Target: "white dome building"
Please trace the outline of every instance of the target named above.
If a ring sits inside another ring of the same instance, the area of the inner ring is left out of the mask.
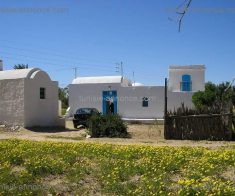
[[[58,109],[58,82],[52,81],[47,73],[37,68],[32,68],[30,69],[18,69],[14,70],[0,71],[0,123],[4,123],[8,124],[19,125],[24,127],[43,126],[53,126],[57,125]]]

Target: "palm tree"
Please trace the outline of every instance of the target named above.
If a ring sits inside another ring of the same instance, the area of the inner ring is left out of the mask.
[[[28,67],[28,64],[16,64],[18,65],[14,65],[14,69],[28,69],[29,65]]]

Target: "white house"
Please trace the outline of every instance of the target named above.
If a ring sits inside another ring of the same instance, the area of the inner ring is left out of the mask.
[[[20,125],[25,127],[42,126],[53,126],[57,124],[58,112],[58,83],[51,80],[47,73],[37,68],[33,68],[31,69],[22,69],[14,70],[0,71],[0,122],[9,124],[13,124]],[[0,66],[2,69],[2,60]]]
[[[103,113],[118,113],[125,119],[140,119],[145,120],[150,119],[163,118],[164,112],[164,86],[145,86],[139,83],[132,84],[131,81],[124,77],[120,76],[104,76],[100,77],[79,77],[73,80],[69,87],[69,97],[70,115],[74,114],[78,108],[87,107],[92,107],[97,109]],[[178,107],[183,103],[189,107],[193,107],[192,100],[193,91],[204,90],[204,76],[205,66],[170,66],[169,71],[168,107],[168,110],[173,110]]]
[[[195,92],[201,90],[199,91],[204,91],[205,85],[205,66],[203,65],[191,65],[189,66],[170,66],[169,69],[169,83],[168,87],[170,91],[176,92],[189,91]]]

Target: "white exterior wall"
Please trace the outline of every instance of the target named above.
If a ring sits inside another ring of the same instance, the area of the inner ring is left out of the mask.
[[[140,86],[138,87],[123,87],[117,92],[119,97],[117,105],[118,110],[117,110],[120,115],[125,118],[149,119],[161,118],[164,111],[164,87],[148,87]],[[145,97],[149,98],[148,105],[148,107],[144,107],[142,106],[142,102],[144,97]]]
[[[161,86],[153,86],[151,87],[144,86],[140,87],[124,87],[120,89],[120,92],[118,96],[124,97],[124,99],[120,99],[118,103],[118,113],[124,117],[127,118],[148,119],[163,118],[164,114],[164,90],[165,88]],[[168,91],[168,110],[172,110],[172,111],[176,108],[182,107],[181,106],[183,102],[186,107],[193,108],[194,106],[192,102],[192,97],[193,93],[173,92]],[[142,107],[142,101],[143,97],[147,97],[149,98],[148,107]],[[130,98],[132,99],[125,99],[125,97]],[[123,100],[128,100],[126,101],[121,101]]]
[[[182,83],[182,75],[189,74],[187,75],[191,75],[192,86],[192,90],[193,92],[200,91],[204,91],[205,85],[205,69],[197,69],[191,68],[193,69],[188,68],[184,69],[185,68],[179,69],[171,69],[170,67],[169,72],[169,90],[172,91],[177,92],[181,91],[180,86],[181,81]]]
[[[151,87],[146,86],[132,87],[124,87],[119,84],[71,84],[69,87],[69,97],[70,115],[74,114],[78,108],[87,107],[92,107],[97,109],[101,112],[103,112],[102,101],[102,91],[108,91],[110,85],[112,91],[117,91],[118,102],[117,103],[117,111],[123,118],[144,119],[148,119],[163,118],[164,112],[164,87],[158,86],[160,87],[155,86]],[[193,107],[191,100],[192,96],[192,93],[184,93],[168,92],[168,110],[174,110],[174,108],[180,107],[183,101],[187,107]],[[142,107],[142,101],[143,97],[149,97],[148,107]]]
[[[58,116],[58,83],[50,80],[49,76],[44,72],[40,71],[34,76],[35,77],[29,79],[25,79],[25,97],[24,102],[25,108],[24,106],[25,112],[25,122],[24,126],[26,127],[41,126],[55,126],[57,122]],[[46,89],[46,99],[40,99],[40,87],[42,87]]]
[[[109,84],[70,84],[69,87],[69,100],[70,114],[74,114],[78,108],[87,107],[95,108],[102,112],[102,96],[103,91],[107,91],[109,90],[109,86],[111,86],[111,90],[116,90],[120,88],[120,84],[113,83]]]
[[[24,79],[16,79],[10,80],[0,80],[0,122],[4,123],[24,126]]]

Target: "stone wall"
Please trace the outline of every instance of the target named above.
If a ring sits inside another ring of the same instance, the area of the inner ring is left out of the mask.
[[[10,124],[24,126],[24,79],[15,79],[13,80],[0,80],[0,122],[4,124]]]

